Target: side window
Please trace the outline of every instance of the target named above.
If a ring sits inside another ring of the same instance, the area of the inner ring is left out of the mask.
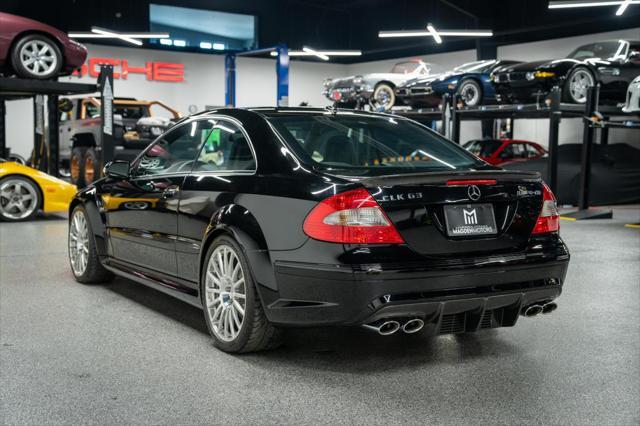
[[[516,145],[512,144],[508,144],[510,145],[505,146],[503,150],[500,152],[499,157],[502,159],[510,159],[515,157],[514,146]]]
[[[88,119],[91,118],[99,118],[100,116],[100,108],[97,106],[89,102],[88,102],[84,105],[86,105],[86,117],[84,117]]]
[[[164,135],[146,150],[134,166],[134,176],[139,177],[175,173],[189,172],[194,165],[194,161],[203,144],[207,141],[213,126],[210,120],[199,120],[184,124]]]
[[[207,171],[255,171],[256,167],[256,163],[248,141],[239,127],[234,123],[224,120],[206,120],[211,126],[211,130],[205,140],[200,151],[193,168],[192,172]]]
[[[530,158],[535,158],[539,156],[540,156],[540,152],[532,145],[528,144],[526,144],[527,153],[527,157]]]

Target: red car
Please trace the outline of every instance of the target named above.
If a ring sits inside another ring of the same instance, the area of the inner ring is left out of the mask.
[[[4,75],[16,75],[22,78],[41,79],[51,79],[61,75],[68,75],[83,64],[87,55],[87,49],[81,44],[69,38],[65,33],[50,26],[27,18],[0,12],[0,69]]]
[[[536,143],[528,141],[505,139],[482,139],[478,140],[471,140],[464,145],[465,149],[489,163],[498,166],[508,163],[526,161],[540,158],[548,152],[543,147]]]

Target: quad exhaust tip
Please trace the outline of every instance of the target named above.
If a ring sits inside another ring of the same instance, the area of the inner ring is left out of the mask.
[[[408,321],[403,325],[402,330],[407,334],[411,334],[419,332],[424,326],[424,322],[423,320],[418,318],[415,318]]]
[[[550,302],[543,305],[542,314],[548,314],[556,310],[558,306],[557,305],[555,302]]]
[[[533,317],[543,312],[543,306],[541,305],[536,304],[526,307],[523,313],[525,317]]]
[[[401,324],[401,320],[381,320],[368,324],[364,324],[363,327],[374,331],[383,336],[391,335],[401,330],[407,334],[411,334],[419,332],[425,325],[423,320],[418,318],[412,318]]]
[[[543,303],[533,304],[523,308],[522,315],[529,317],[537,316],[539,314],[548,314],[556,310],[558,306],[555,302],[545,302],[547,303],[541,302]]]
[[[382,321],[378,321],[370,324],[364,324],[363,327],[367,328],[376,332],[381,335],[385,336],[393,334],[397,332],[401,327],[399,322],[394,320],[386,320]]]

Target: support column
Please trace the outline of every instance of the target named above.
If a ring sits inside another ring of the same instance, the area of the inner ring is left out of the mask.
[[[60,164],[59,149],[59,121],[58,96],[50,95],[47,98],[48,130],[48,136],[47,140],[48,148],[48,157],[49,161],[48,168],[48,173],[53,176],[59,177],[59,168]]]
[[[561,119],[560,102],[561,104],[561,89],[558,87],[554,87],[551,91],[550,95],[551,103],[550,107],[549,128],[548,151],[548,165],[547,182],[553,193],[557,191],[558,165],[558,150],[559,126]]]
[[[100,74],[98,78],[98,85],[100,93],[101,105],[100,113],[101,119],[101,139],[98,153],[100,164],[101,171],[106,163],[113,161],[115,154],[115,147],[113,133],[114,129],[113,116],[113,101],[114,97],[113,86],[113,65],[101,65]]]
[[[279,45],[276,47],[277,55],[276,63],[277,83],[277,107],[284,107],[289,106],[289,61],[288,48],[284,45]]]
[[[235,107],[236,103],[236,58],[235,54],[227,54],[225,57],[225,106],[230,107]]]

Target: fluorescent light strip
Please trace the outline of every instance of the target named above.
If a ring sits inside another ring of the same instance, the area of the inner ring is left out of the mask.
[[[317,51],[311,48],[305,46],[305,47],[302,48],[303,51],[311,54],[325,61],[328,61],[330,57]]]
[[[621,16],[625,11],[630,4],[631,2],[631,0],[625,0],[620,6],[616,12],[616,16]]]
[[[143,44],[140,40],[135,39],[121,34],[104,29],[96,27],[92,27],[91,31],[95,33],[104,35],[108,35],[115,38],[123,40],[135,45],[140,46]]]
[[[186,47],[186,41],[184,40],[173,40],[173,45],[177,47]]]
[[[334,50],[336,51],[320,50],[322,51],[317,51],[318,53],[329,56],[361,56],[362,52],[358,50]],[[315,56],[315,54],[303,51],[291,50],[288,52],[289,56],[295,56],[302,57]],[[270,54],[272,56],[277,56],[277,51],[271,51]]]
[[[627,3],[627,6],[631,4],[640,4],[640,0],[626,0],[610,1],[606,0],[602,1],[568,1],[564,0],[562,1],[550,1],[548,5],[549,9],[576,8],[588,7],[611,6],[621,6],[625,3]]]
[[[442,37],[451,36],[481,37],[493,37],[493,30],[437,30],[437,34]],[[381,38],[390,38],[413,37],[431,37],[433,36],[430,31],[418,30],[402,30],[398,31],[380,31],[378,35]]]
[[[436,43],[440,44],[442,43],[442,39],[436,30],[432,25],[433,24],[428,24],[427,26],[427,30],[428,30],[430,34],[436,42]]]
[[[171,36],[167,33],[117,33],[127,37],[141,39],[165,39]],[[113,36],[104,34],[100,34],[88,32],[72,32],[67,34],[71,38],[103,39],[114,38]]]

